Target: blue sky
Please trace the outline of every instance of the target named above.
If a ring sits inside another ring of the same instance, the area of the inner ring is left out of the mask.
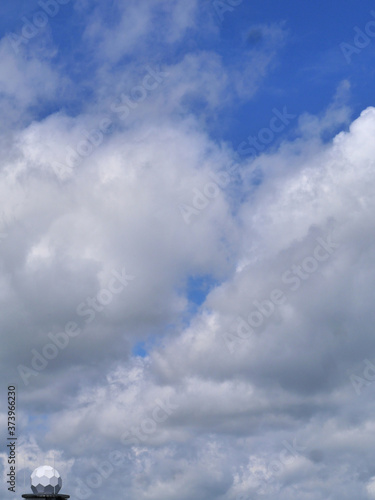
[[[0,227],[1,372],[6,384],[18,385],[18,494],[24,494],[23,476],[54,459],[63,479],[63,492],[79,500],[118,496],[119,491],[131,500],[271,500],[375,500],[374,406],[375,344],[373,332],[375,132],[375,10],[370,2],[294,2],[222,0],[16,0],[0,6],[0,196],[2,200]],[[7,456],[0,452],[0,473],[6,480]],[[0,420],[6,422],[5,394],[0,403]],[[3,481],[1,495],[12,498]],[[114,453],[121,453],[121,464],[115,464]]]
[[[242,3],[231,10],[225,10],[217,3],[206,1],[200,7],[200,19],[202,23],[211,17],[216,30],[208,34],[206,29],[199,32],[187,32],[181,42],[173,46],[164,46],[164,51],[154,55],[162,62],[167,64],[177,60],[190,51],[192,45],[218,53],[228,65],[245,65],[250,51],[263,43],[261,39],[250,41],[248,36],[257,25],[282,25],[285,36],[276,60],[257,94],[257,99],[235,101],[231,106],[230,113],[225,105],[217,117],[210,117],[213,135],[236,144],[242,140],[244,135],[259,130],[268,119],[269,110],[283,102],[294,114],[308,113],[317,114],[329,104],[338,82],[343,79],[349,79],[351,83],[351,102],[354,114],[371,104],[374,96],[374,72],[369,69],[375,53],[374,43],[370,44],[358,54],[353,54],[350,65],[345,59],[339,44],[353,43],[355,25],[364,30],[365,24],[374,19],[370,13],[372,6],[370,2],[362,2],[356,6],[355,20],[353,24],[353,5],[336,2],[315,2],[310,4],[263,2]],[[48,25],[31,40],[30,46],[37,46],[47,32],[60,50],[52,62],[64,65],[64,70],[76,83],[73,94],[69,93],[68,98],[52,103],[56,108],[67,107],[72,114],[80,111],[81,99],[90,100],[90,80],[98,69],[91,52],[92,48],[82,38],[85,27],[82,11],[74,12],[72,2],[62,6],[56,17],[50,18]],[[23,16],[30,20],[41,10],[37,2],[16,1],[4,4],[1,25],[2,37],[11,32],[19,34],[24,24]],[[103,4],[96,2],[95,7],[100,9],[100,14],[109,24],[116,25],[116,2]],[[127,63],[126,57],[123,62],[119,62],[112,67],[113,72],[119,70]],[[162,27],[164,13],[154,20]],[[135,62],[140,54],[133,54]]]

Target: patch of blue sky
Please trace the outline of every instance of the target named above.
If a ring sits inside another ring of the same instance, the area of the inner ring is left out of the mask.
[[[28,429],[31,430],[31,429],[37,431],[48,431],[49,425],[49,414],[45,414],[41,413],[43,414],[33,415],[28,415]]]
[[[274,108],[282,110],[285,105],[289,113],[299,116],[304,113],[318,114],[330,105],[339,83],[346,78],[351,84],[350,104],[354,115],[375,102],[375,36],[363,49],[353,54],[349,65],[340,47],[344,42],[353,44],[355,25],[361,29],[374,18],[370,13],[374,8],[371,1],[358,3],[354,19],[352,5],[336,1],[328,2],[321,0],[312,3],[290,1],[284,2],[267,1],[245,2],[224,13],[222,22],[218,22],[213,0],[201,3],[195,25],[179,42],[170,44],[163,35],[166,13],[161,9],[155,10],[153,22],[160,29],[150,31],[146,43],[111,66],[112,75],[121,74],[131,62],[164,66],[177,63],[188,53],[198,53],[203,50],[213,51],[221,58],[224,69],[235,84],[236,70],[244,72],[251,61],[251,54],[257,50],[260,57],[267,57],[267,50],[274,50],[274,60],[259,81],[257,90],[253,96],[229,99],[227,104],[222,103],[210,113],[205,98],[198,89],[184,98],[186,112],[199,116],[206,112],[208,130],[214,140],[230,142],[235,150],[241,142],[268,126]],[[66,76],[73,81],[75,89],[36,111],[36,120],[62,109],[74,117],[89,102],[97,99],[95,80],[98,61],[89,42],[83,36],[88,14],[97,8],[101,19],[105,19],[108,27],[116,26],[118,21],[116,3],[93,2],[80,11],[71,2],[61,6],[57,15],[49,19],[49,25],[28,42],[28,51],[38,47],[43,37],[51,40],[58,50],[53,59],[57,67],[63,63]],[[23,16],[29,19],[41,8],[38,1],[20,0],[3,4],[0,25],[1,34],[11,31],[19,34],[24,23]],[[272,26],[285,32],[284,42],[267,49],[267,37]],[[280,133],[265,150],[276,147],[290,133],[296,122]],[[216,30],[205,29],[212,16],[216,17]],[[325,140],[329,140],[339,129],[326,133]]]
[[[252,26],[282,22],[287,34],[284,47],[275,57],[275,63],[264,77],[254,98],[242,102],[232,108],[230,112],[232,125],[223,129],[226,138],[235,144],[242,140],[243,135],[250,133],[249,128],[255,131],[266,125],[273,108],[287,106],[289,112],[299,115],[306,112],[317,115],[330,104],[340,81],[347,78],[352,84],[352,98],[350,103],[355,114],[374,102],[375,76],[373,71],[367,71],[375,59],[375,38],[359,53],[353,55],[351,64],[347,63],[340,47],[341,42],[353,42],[354,34],[354,26],[364,27],[371,18],[370,11],[373,6],[370,1],[359,4],[355,20],[351,4],[344,5],[338,2],[328,2],[319,1],[311,3],[282,2],[254,2],[241,4],[231,13],[226,13],[221,29],[222,39],[233,40],[229,53],[234,54],[233,43],[237,44],[237,55],[244,54],[244,33],[254,33]],[[260,45],[261,39],[252,39],[251,44],[254,48]]]
[[[186,296],[189,303],[192,308],[200,307],[205,301],[207,296],[214,287],[218,285],[218,281],[207,275],[202,276],[189,276],[186,287]]]
[[[181,293],[184,293],[188,303],[186,314],[182,316],[179,325],[171,324],[164,331],[165,337],[171,335],[176,329],[188,326],[192,318],[205,301],[210,291],[220,282],[209,275],[199,275],[195,276],[189,276],[186,282],[184,289]],[[151,334],[145,341],[136,342],[132,348],[132,356],[137,357],[145,358],[150,352],[156,344],[161,345],[162,342],[160,334],[155,335]]]
[[[140,341],[135,344],[132,349],[132,356],[144,358],[148,355],[148,349],[146,346],[146,342],[144,341]]]
[[[131,353],[133,357],[137,357],[146,358],[154,348],[162,346],[168,336],[173,335],[176,331],[176,324],[170,324],[164,327],[163,332],[160,331],[156,332],[151,332],[147,337],[147,339],[135,342],[132,348]]]

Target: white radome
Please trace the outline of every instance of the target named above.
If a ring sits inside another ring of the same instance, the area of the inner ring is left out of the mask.
[[[34,494],[57,494],[60,490],[62,486],[62,480],[60,474],[53,467],[46,465],[37,468],[32,472],[31,477],[31,488]]]

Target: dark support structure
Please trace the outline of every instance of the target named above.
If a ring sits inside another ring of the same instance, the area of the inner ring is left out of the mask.
[[[29,499],[36,500],[40,499],[57,500],[65,500],[70,498],[70,495],[58,494],[24,494],[21,496],[25,499]]]

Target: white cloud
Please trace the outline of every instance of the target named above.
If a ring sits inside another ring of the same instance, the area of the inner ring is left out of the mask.
[[[121,3],[113,31],[96,3],[85,32],[85,44],[96,48],[97,81],[92,84],[99,102],[85,102],[85,112],[74,116],[63,110],[32,120],[27,108],[54,97],[61,87],[58,73],[46,58],[25,60],[7,51],[1,41],[0,56],[8,73],[0,81],[4,98],[0,102],[10,115],[26,113],[24,121],[8,128],[0,178],[7,238],[1,241],[0,298],[5,305],[0,320],[2,340],[2,376],[19,380],[20,456],[28,468],[55,455],[57,468],[66,476],[66,492],[75,495],[75,480],[79,475],[89,488],[89,477],[116,449],[126,458],[100,486],[100,494],[110,496],[124,490],[129,498],[157,500],[162,498],[244,500],[261,486],[265,499],[279,495],[281,500],[337,498],[356,492],[375,498],[371,466],[373,462],[373,384],[369,383],[358,396],[348,375],[374,352],[372,291],[374,273],[373,212],[375,108],[369,108],[331,140],[321,138],[349,124],[350,111],[346,103],[349,84],[343,81],[331,105],[318,117],[303,115],[299,120],[296,140],[282,143],[278,149],[238,165],[242,183],[222,188],[191,224],[186,224],[179,209],[231,162],[234,151],[212,139],[207,131],[207,118],[238,97],[249,100],[273,66],[286,35],[282,25],[254,26],[245,74],[211,50],[192,50],[158,67],[169,76],[122,120],[112,114],[111,104],[142,81],[145,58],[112,72],[110,65],[138,49],[141,55],[148,51],[150,30],[162,44],[176,44],[188,34],[197,13],[198,3],[149,1],[143,4]],[[51,342],[51,334],[68,338],[63,329],[73,320],[81,329],[43,370],[31,376],[28,388],[23,386],[16,366],[31,366],[33,356]],[[135,277],[86,323],[76,308],[94,299],[122,270]],[[86,144],[103,119],[111,119],[113,127],[61,177],[54,167]],[[217,282],[200,308],[191,309],[185,286],[190,277],[209,276]],[[158,6],[169,11],[165,29],[151,28]],[[142,359],[131,354],[138,341],[146,341],[147,355]],[[252,333],[247,324],[254,310],[263,324]],[[271,305],[274,289],[280,289],[286,297],[282,305]],[[256,166],[265,173],[262,183],[254,188],[252,173]],[[82,0],[74,7],[84,13],[88,6]],[[228,332],[237,340],[229,351]],[[147,63],[159,61],[152,51]]]
[[[184,487],[188,498],[202,490],[209,497],[227,491],[228,498],[253,488],[252,475],[242,479],[242,486],[232,486],[231,469],[235,478],[252,446],[255,451],[269,442],[276,424],[283,428],[282,436],[274,436],[276,457],[280,451],[281,442],[297,430],[308,445],[314,431],[314,443],[331,455],[339,442],[341,453],[357,453],[359,427],[344,421],[331,420],[332,430],[308,421],[320,412],[341,411],[357,397],[347,378],[342,379],[343,371],[372,348],[370,304],[365,298],[371,282],[371,246],[366,235],[372,232],[372,156],[371,128],[375,128],[375,110],[368,109],[344,132],[314,155],[306,143],[303,161],[276,184],[273,175],[261,186],[253,200],[242,206],[241,252],[236,259],[246,256],[251,235],[252,257],[241,271],[228,270],[223,284],[209,295],[206,306],[188,328],[178,327],[165,346],[157,347],[144,362],[129,363],[108,357],[112,347],[105,347],[101,339],[121,345],[124,325],[128,331],[125,338],[138,330],[142,339],[156,320],[161,325],[182,312],[187,303],[178,301],[174,291],[180,276],[195,269],[220,274],[223,254],[216,248],[216,231],[212,231],[212,217],[226,203],[217,199],[192,228],[182,223],[180,215],[165,208],[177,205],[181,179],[194,185],[205,178],[205,170],[218,168],[207,153],[206,139],[188,129],[162,129],[147,136],[147,150],[141,143],[123,142],[124,133],[114,135],[77,170],[70,181],[54,191],[56,210],[38,224],[40,236],[24,255],[34,259],[33,282],[42,283],[51,304],[55,286],[47,281],[34,281],[41,271],[48,277],[47,261],[57,270],[55,260],[75,270],[68,278],[87,294],[97,282],[104,283],[109,270],[129,261],[137,278],[122,300],[110,307],[98,324],[86,331],[91,344],[101,348],[101,356],[91,348],[85,352],[87,337],[77,338],[76,348],[63,353],[65,366],[69,358],[86,379],[79,392],[74,392],[66,408],[49,420],[50,430],[45,437],[52,447],[63,446],[65,453],[83,461],[87,452],[120,447],[126,454],[129,445],[119,443],[119,436],[127,429],[137,426],[152,413],[154,402],[171,396],[179,408],[140,444],[148,453],[139,455],[143,473],[134,473],[133,494],[148,498],[172,497]],[[265,301],[274,287],[283,286],[282,273],[312,255],[318,238],[331,232],[329,221],[334,219],[339,250],[293,293],[286,289],[287,301],[255,336],[241,342],[240,348],[231,354],[223,341],[223,333],[235,329],[238,314],[246,318],[253,308],[253,300]],[[278,475],[276,482],[266,483],[266,494],[274,494],[275,485],[307,481],[310,473],[309,446]],[[213,451],[212,474],[207,467],[210,460],[189,444],[192,436],[208,444],[215,434],[215,445],[238,457],[229,467],[224,453]],[[23,142],[29,151],[24,161],[47,167],[44,148],[35,140]],[[108,374],[107,381],[91,379],[90,360],[94,354]],[[355,350],[334,332],[338,318],[358,344]],[[285,161],[292,150],[287,144],[267,159],[270,165]],[[57,123],[57,133],[68,133],[62,116],[45,121],[46,133]],[[227,237],[238,234],[228,212],[221,212],[221,226],[229,231]],[[178,465],[175,472],[158,471],[157,460],[163,460],[164,466],[171,460]],[[28,279],[18,279],[18,292],[25,303]],[[147,213],[156,202],[164,217],[151,219]],[[373,430],[362,428],[359,455]],[[29,400],[44,401],[45,395],[37,392],[38,380]],[[159,309],[169,295],[171,299],[165,312]],[[140,478],[155,477],[147,488]],[[61,386],[65,392],[74,381],[68,379]],[[56,184],[51,176],[37,182]],[[265,454],[264,467],[272,461],[272,455]],[[188,158],[178,158],[181,150],[189,151]],[[41,190],[38,199],[40,204],[47,191]],[[38,124],[40,137],[44,137],[43,124]],[[236,439],[240,436],[247,441],[244,447]],[[87,438],[87,427],[97,438]],[[88,261],[80,272],[77,263]],[[174,232],[172,240],[163,226]],[[111,489],[121,479],[111,479]],[[76,292],[72,307],[80,300]],[[95,226],[88,223],[94,214]],[[90,271],[89,262],[98,263]],[[67,303],[65,311],[75,311]],[[37,127],[33,124],[24,137]],[[116,213],[116,224],[110,221]]]

